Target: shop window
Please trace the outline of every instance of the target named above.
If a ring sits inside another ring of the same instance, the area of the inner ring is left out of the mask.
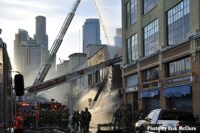
[[[155,67],[144,71],[144,75],[145,77],[144,76],[145,82],[146,82],[154,80],[159,79],[159,68],[157,67]]]
[[[168,75],[169,77],[174,76],[185,74],[188,74],[186,73],[191,72],[191,58],[189,57],[175,61],[169,63],[168,66]]]
[[[128,76],[126,82],[126,84],[127,88],[132,87],[133,87],[137,86],[138,82],[138,74],[133,74],[135,75]]]

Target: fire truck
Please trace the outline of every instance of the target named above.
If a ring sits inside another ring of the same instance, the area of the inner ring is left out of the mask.
[[[23,129],[35,128],[36,126],[37,121],[39,116],[39,112],[36,104],[35,106],[34,103],[30,102],[26,102],[24,101],[22,102],[17,102],[16,105],[16,110],[17,114],[16,118],[20,116],[21,118],[22,116],[23,122]],[[15,128],[19,128],[15,125],[14,126]],[[15,123],[16,125],[16,122]]]

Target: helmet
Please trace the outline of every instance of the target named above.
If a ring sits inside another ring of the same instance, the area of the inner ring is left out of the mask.
[[[88,107],[85,107],[85,110],[88,110]]]

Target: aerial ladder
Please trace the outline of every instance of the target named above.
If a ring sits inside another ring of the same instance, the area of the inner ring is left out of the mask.
[[[26,88],[24,89],[28,92],[24,95],[31,95],[42,91],[47,90],[51,88],[70,81],[84,76],[87,75],[91,74],[98,70],[103,69],[107,67],[111,66],[122,61],[122,56],[117,56],[119,57],[114,57],[114,58],[101,63],[78,70],[74,72],[68,73],[64,75],[60,76],[56,78],[51,79],[37,84]],[[107,80],[107,76],[105,76],[103,81],[99,88],[97,95],[95,99],[97,100],[99,96],[99,95],[103,88]]]
[[[37,75],[35,80],[33,84],[34,85],[39,84],[37,83],[43,82],[51,66],[53,61],[55,58],[57,52],[62,42],[66,32],[68,30],[69,26],[70,25],[72,20],[79,5],[81,0],[76,0],[71,9],[69,14],[68,15],[65,19],[63,24],[55,40],[54,41],[49,53],[50,53],[46,64],[42,67]]]

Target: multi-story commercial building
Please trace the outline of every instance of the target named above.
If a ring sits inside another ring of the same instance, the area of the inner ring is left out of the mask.
[[[123,70],[123,85],[125,102],[132,104],[133,109],[133,113],[142,110],[147,113],[156,108],[174,108],[188,111],[192,111],[196,115],[200,115],[200,99],[199,95],[200,91],[199,87],[200,85],[200,21],[200,1],[192,0],[122,0],[122,23],[123,63],[124,61]]]
[[[3,125],[6,125],[11,127],[13,123],[12,124],[12,120],[14,120],[14,115],[15,117],[14,110],[14,104],[15,100],[13,96],[12,79],[11,72],[12,68],[9,57],[7,51],[7,47],[5,43],[3,42],[1,38],[0,39],[0,133],[4,133],[5,131],[3,130],[5,130]]]
[[[99,19],[86,19],[86,21],[83,26],[83,53],[86,53],[87,55],[87,46],[90,44],[101,44],[100,35],[100,24]]]

